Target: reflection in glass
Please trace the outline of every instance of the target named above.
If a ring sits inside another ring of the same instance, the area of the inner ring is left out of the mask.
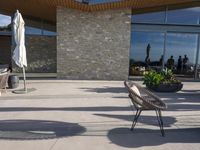
[[[43,35],[52,36],[56,36],[57,35],[56,32],[45,30],[43,30]]]
[[[132,38],[130,56],[130,69],[129,74],[132,75],[142,75],[144,72],[145,71],[151,68],[160,70],[162,66],[163,49],[164,41],[164,33],[154,32],[132,32]]]
[[[156,12],[141,14],[136,14],[132,16],[132,23],[164,23],[165,19],[165,11],[161,11],[163,12]]]
[[[200,24],[200,7],[187,8],[181,9],[171,10],[170,5],[167,11],[163,10],[163,11],[140,14],[132,14],[132,26],[136,26],[136,31],[132,31],[130,59],[130,75],[142,75],[144,71],[150,69],[154,69],[159,70],[161,65],[168,68],[173,70],[173,72],[179,76],[188,77],[194,77],[195,71],[197,70],[196,76],[200,79],[200,51],[199,56],[198,64],[196,64],[197,58],[198,33],[195,33],[194,30],[196,30]],[[168,26],[168,24],[178,25],[176,26],[185,25],[180,27],[179,34],[176,29],[172,29],[173,26]],[[145,28],[143,24],[141,25],[135,23],[144,23],[147,28]],[[168,35],[164,37],[164,31]],[[162,52],[165,46],[166,52]],[[156,28],[156,32],[152,32],[155,28]],[[172,33],[172,31],[176,32],[178,33]],[[138,29],[140,32],[137,32]],[[145,32],[141,32],[142,31],[147,31]],[[161,63],[164,62],[164,64]]]
[[[186,76],[187,75],[189,75],[191,77],[193,77],[195,69],[196,54],[197,50],[197,45],[198,35],[196,34],[192,34],[174,33],[169,33],[167,34],[166,45],[166,49],[164,61],[167,68],[172,69],[174,73]]]
[[[172,24],[200,24],[200,7],[194,7],[192,8],[181,9],[173,10],[168,10],[167,13],[167,23]],[[132,23],[166,23],[165,20],[165,10],[157,12],[152,12],[140,14],[133,14],[132,19]]]
[[[11,17],[9,16],[0,14],[0,31],[11,31]]]
[[[42,29],[28,26],[25,27],[26,34],[28,34],[41,35],[42,33]]]
[[[168,11],[167,16],[167,23],[171,23],[184,24],[199,24],[200,22],[200,7],[193,7],[195,8],[191,8],[176,10],[172,10]]]
[[[198,48],[199,52],[199,55],[197,65],[197,71],[196,74],[197,72],[196,77],[198,79],[200,79],[200,45],[199,46],[199,50]],[[198,41],[199,43],[200,44],[200,41]],[[199,36],[199,38],[200,38],[200,37]]]
[[[26,30],[26,34],[33,35],[43,35],[52,36],[56,36],[56,32],[51,31],[38,28],[34,27],[27,26],[24,28],[26,28],[25,32]]]

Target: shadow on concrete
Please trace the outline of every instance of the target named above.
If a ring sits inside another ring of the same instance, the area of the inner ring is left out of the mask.
[[[200,104],[200,99],[196,97],[197,98],[193,97],[191,97],[185,98],[187,97],[181,98],[177,98],[173,97],[175,98],[168,98],[164,100],[166,103],[173,104],[190,103],[191,103],[195,104],[193,103]]]
[[[0,123],[0,139],[17,140],[34,140],[49,139],[60,138],[65,137],[78,135],[86,131],[86,129],[78,124],[76,123],[71,123],[54,121],[36,120],[1,120]]]
[[[69,95],[71,94],[66,94],[50,95],[21,95],[20,93],[20,95],[10,96],[6,96],[6,94],[1,96],[0,95],[0,100],[10,100],[8,101],[15,100],[19,100],[17,101],[22,100],[53,100],[55,99],[59,101],[60,100],[66,99],[79,98],[102,98],[102,95],[98,94],[100,95],[87,94],[83,93],[85,94],[75,94]],[[114,98],[127,98],[127,96],[125,97],[126,96],[121,96],[117,97],[117,96],[115,97],[111,97]],[[109,98],[112,96],[108,97],[110,96],[107,97]]]
[[[200,92],[192,92],[192,89],[189,93],[188,89],[186,93],[186,90],[185,92],[171,93],[156,93],[159,97],[163,99],[164,101],[168,106],[167,112],[168,111],[199,111],[200,109]]]
[[[109,131],[107,136],[112,143],[123,147],[134,148],[144,147],[153,146],[158,146],[163,144],[172,143],[200,143],[200,136],[199,138],[200,132],[200,128],[195,128],[175,129],[169,129],[165,130],[166,136],[167,137],[161,137],[160,131],[159,130],[139,129],[136,128],[133,132],[128,128],[116,128]]]
[[[4,112],[21,111],[98,111],[96,112],[101,111],[105,111],[103,112],[108,111],[130,111],[131,109],[130,107],[110,106],[103,106],[101,107],[0,107],[0,112]]]
[[[102,88],[79,88],[87,92],[91,92],[102,93],[129,93],[126,91],[128,90],[124,88],[126,87],[113,87],[105,86]]]
[[[59,99],[63,100],[61,99],[77,98],[94,98],[94,95],[89,95],[91,94],[86,95],[85,93],[85,95],[81,94],[83,95],[71,94],[73,95],[68,94],[64,94],[50,95],[32,95],[24,94],[26,95],[20,94],[15,94],[14,96],[10,96],[2,95],[0,98],[0,100],[19,100],[17,101],[22,100],[47,100],[54,99],[59,100]]]
[[[115,98],[116,100],[116,98],[121,99],[131,99],[127,96],[114,96],[111,98]]]
[[[200,96],[200,92],[180,92],[176,93],[154,93],[157,95],[162,98],[164,98],[168,99],[168,98],[173,100],[177,100],[181,99],[185,100],[184,99],[189,101],[192,100],[196,99],[198,103],[199,101],[200,103],[200,100],[197,98]]]
[[[92,107],[0,107],[0,112],[12,112],[17,111],[15,112],[32,111],[87,111],[85,112],[92,111],[97,112],[102,111],[106,112],[119,111],[132,111],[132,108],[129,106],[103,106],[97,107],[99,106],[96,106]],[[164,111],[199,111],[200,109],[200,105],[194,104],[172,104],[166,103],[168,104],[168,108]]]
[[[179,104],[181,103],[171,104],[167,103],[168,105],[168,107],[166,111],[199,111],[200,109],[200,105],[198,104]]]
[[[138,120],[138,122],[145,124],[157,126],[158,126],[159,128],[157,119],[156,117],[156,113],[155,116],[143,116],[141,115]],[[95,115],[103,117],[114,118],[123,120],[130,121],[131,124],[134,118],[134,115],[119,115],[103,114],[93,114]],[[164,116],[162,117],[164,122],[164,127],[171,127],[171,125],[172,125],[176,122],[177,122],[176,118],[174,117]]]

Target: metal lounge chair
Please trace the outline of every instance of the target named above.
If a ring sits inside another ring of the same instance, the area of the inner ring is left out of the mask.
[[[130,81],[124,81],[124,84],[127,89],[128,89],[129,95],[130,98],[136,110],[136,112],[131,128],[131,130],[133,130],[142,111],[145,110],[155,110],[159,126],[160,126],[160,128],[162,136],[165,136],[165,134],[163,126],[163,122],[162,117],[161,110],[165,110],[167,107],[167,105],[157,96],[151,92],[135,83]]]

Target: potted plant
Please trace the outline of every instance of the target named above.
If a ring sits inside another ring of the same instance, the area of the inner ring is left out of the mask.
[[[180,80],[177,80],[175,76],[171,70],[167,69],[166,69],[159,72],[154,71],[156,70],[150,70],[149,72],[145,73],[144,78],[144,83],[148,88],[158,92],[176,92],[182,89],[183,85]]]

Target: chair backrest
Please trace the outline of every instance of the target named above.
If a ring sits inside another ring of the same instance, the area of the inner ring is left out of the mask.
[[[129,96],[132,102],[136,108],[140,108],[143,107],[143,102],[141,98],[141,94],[139,90],[136,85],[131,84],[131,82],[125,81],[124,82],[125,87],[127,87],[129,94]]]
[[[7,85],[9,75],[9,71],[6,71],[8,72],[0,73],[0,89],[5,89]]]
[[[147,90],[137,84],[133,82],[128,81],[124,81],[125,88],[126,87],[127,87],[129,94],[129,96],[132,102],[136,108],[137,109],[141,109],[139,108],[151,110],[155,109],[159,109],[163,110],[167,108],[167,106],[159,97]]]

